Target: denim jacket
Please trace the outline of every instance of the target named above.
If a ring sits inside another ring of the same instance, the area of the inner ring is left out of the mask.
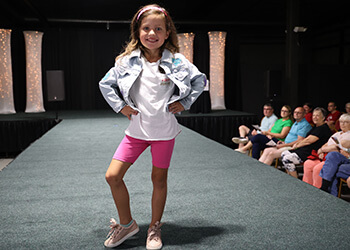
[[[103,96],[117,114],[124,106],[128,105],[138,112],[140,112],[134,104],[130,97],[129,92],[133,84],[139,76],[142,70],[142,63],[140,58],[141,54],[141,50],[135,50],[129,55],[123,57],[117,60],[114,67],[110,69],[99,83],[99,86]],[[187,111],[197,98],[202,92],[206,83],[206,76],[202,73],[181,54],[179,53],[173,54],[168,50],[164,49],[162,56],[160,66],[168,77],[176,86],[174,93],[168,101],[168,105],[174,102],[179,101]]]

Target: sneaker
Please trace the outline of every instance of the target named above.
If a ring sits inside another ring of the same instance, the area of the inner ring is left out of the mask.
[[[240,152],[240,153],[248,155],[248,151],[245,151],[241,149],[235,149],[236,152]]]
[[[132,223],[129,227],[124,227],[116,223],[115,219],[112,218],[110,221],[111,225],[110,226],[111,229],[107,236],[107,240],[104,242],[104,246],[108,248],[112,248],[118,246],[124,242],[126,240],[134,235],[138,232],[139,232],[139,228],[134,219]]]
[[[233,137],[232,140],[234,143],[239,144],[241,143],[244,144],[248,143],[248,139],[243,137]]]
[[[146,249],[153,250],[162,248],[161,234],[161,230],[160,227],[164,224],[160,224],[159,220],[158,222],[155,223],[155,225],[148,229],[148,233],[146,245]]]

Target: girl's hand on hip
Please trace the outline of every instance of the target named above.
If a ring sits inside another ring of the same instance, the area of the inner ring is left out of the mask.
[[[139,112],[133,109],[129,106],[125,106],[120,112],[130,120],[131,120],[131,115],[137,115],[138,113]]]
[[[169,106],[169,111],[174,114],[178,113],[185,110],[181,103],[178,100],[177,102],[171,103]]]

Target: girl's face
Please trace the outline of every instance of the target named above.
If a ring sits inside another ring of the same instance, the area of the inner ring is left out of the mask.
[[[282,118],[286,118],[290,115],[290,111],[285,107],[282,107],[281,112],[281,116]]]
[[[142,20],[139,31],[139,37],[141,42],[144,47],[148,49],[151,54],[158,53],[160,48],[164,43],[165,41],[169,36],[169,31],[167,31],[165,22],[164,17],[163,15],[153,14],[150,15],[145,17]]]

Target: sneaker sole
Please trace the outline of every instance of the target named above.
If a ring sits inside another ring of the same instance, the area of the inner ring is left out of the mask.
[[[157,250],[162,249],[163,245],[159,246],[161,247],[150,247],[146,246],[146,249],[149,250]]]
[[[124,241],[133,236],[139,232],[139,227],[136,228],[136,229],[125,236],[120,240],[117,242],[113,244],[108,245],[108,246],[104,244],[105,247],[109,248],[113,248],[118,246],[122,244]]]

